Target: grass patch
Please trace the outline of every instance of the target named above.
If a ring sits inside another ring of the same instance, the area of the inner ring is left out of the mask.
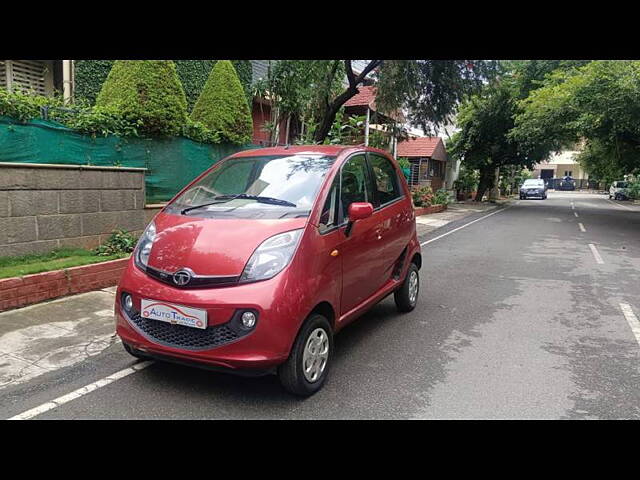
[[[107,256],[101,256],[92,251],[81,249],[64,248],[55,250],[45,254],[31,254],[13,257],[0,257],[0,278],[9,278],[73,267],[78,266],[96,263],[128,257],[130,253],[120,253]]]

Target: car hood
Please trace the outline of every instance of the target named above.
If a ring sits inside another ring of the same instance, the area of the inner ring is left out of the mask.
[[[200,275],[223,276],[240,275],[253,252],[266,239],[276,234],[305,227],[308,218],[262,220],[254,219],[202,218],[170,214],[162,212],[155,217],[156,235],[150,257],[148,266],[172,273],[185,267]]]

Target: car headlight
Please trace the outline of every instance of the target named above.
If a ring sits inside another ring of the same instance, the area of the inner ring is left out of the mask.
[[[287,266],[294,254],[300,239],[302,235],[303,229],[298,229],[273,236],[264,241],[254,252],[247,263],[240,278],[241,283],[251,282],[269,279],[275,276]]]
[[[147,227],[140,239],[134,251],[134,261],[137,266],[144,271],[146,271],[151,251],[156,234],[156,228],[153,220]]]

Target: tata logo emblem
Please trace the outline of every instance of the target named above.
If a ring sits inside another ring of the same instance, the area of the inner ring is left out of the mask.
[[[193,273],[186,269],[181,269],[173,274],[173,281],[176,285],[180,286],[184,286],[188,284],[193,276]]]

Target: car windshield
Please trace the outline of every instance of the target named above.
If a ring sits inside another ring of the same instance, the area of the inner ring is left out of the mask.
[[[531,179],[526,179],[523,186],[528,187],[536,187],[540,186],[542,187],[544,186],[544,182],[543,180]]]
[[[174,200],[168,207],[168,212],[192,216],[211,217],[271,219],[301,217],[308,216],[322,181],[327,172],[335,161],[335,157],[309,154],[295,154],[297,155],[261,156],[228,159],[207,174]]]
[[[627,184],[628,183],[619,181],[615,183],[615,188],[627,188]]]

